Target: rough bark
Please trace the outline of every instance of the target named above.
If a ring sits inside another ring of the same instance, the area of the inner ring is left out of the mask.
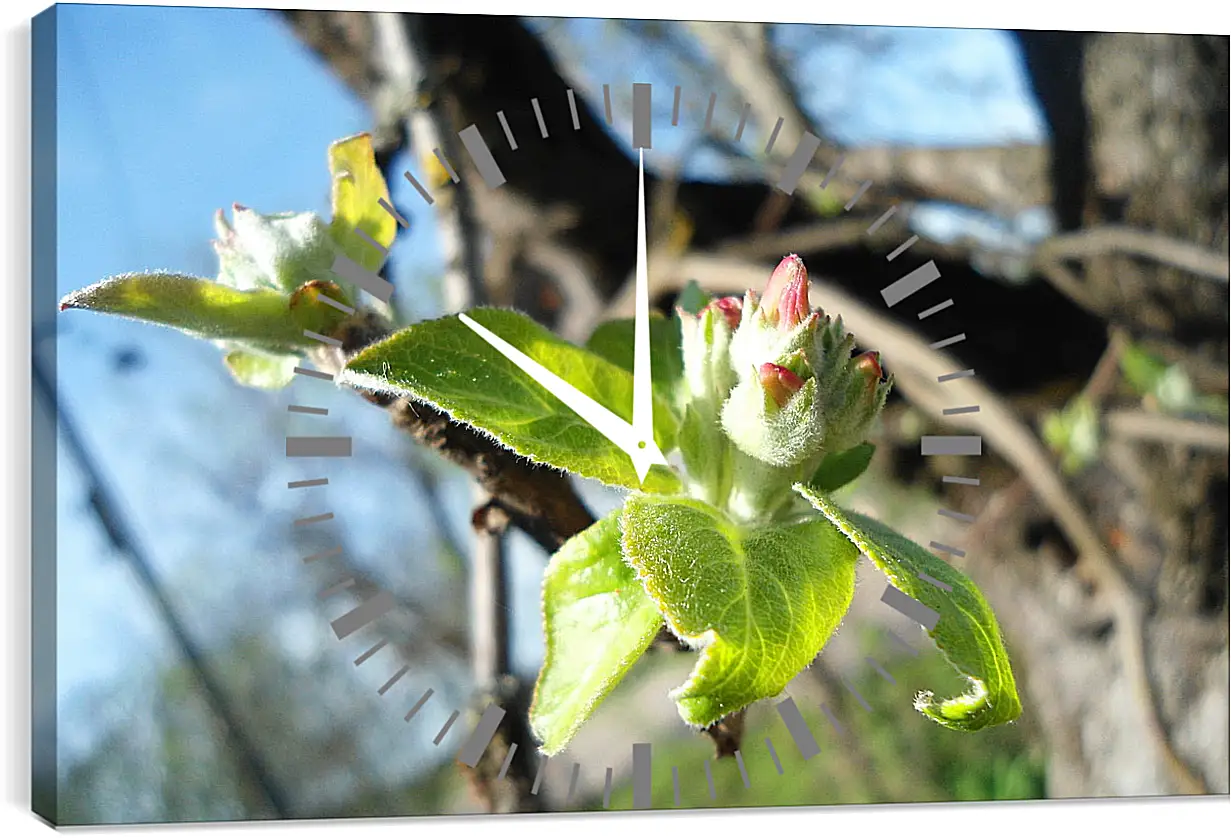
[[[1180,445],[1111,439],[1101,461],[1074,481],[1074,489],[1100,534],[1107,540],[1141,610],[1149,695],[1142,695],[1122,654],[1124,626],[1111,616],[1107,592],[1080,582],[1070,570],[1075,556],[1029,503],[999,514],[993,507],[1013,502],[1011,492],[991,496],[996,525],[985,523],[971,571],[996,603],[1026,676],[1027,706],[1040,716],[1052,747],[1048,789],[1053,796],[1136,795],[1228,790],[1227,465],[1225,451],[1197,451]],[[1055,195],[1078,201],[1084,224],[1124,223],[1227,250],[1227,39],[1161,35],[1020,33],[1033,77],[1056,138]],[[1135,336],[1165,340],[1182,360],[1209,359],[1226,369],[1227,287],[1168,267],[1114,254],[1086,260],[1079,269],[1110,322],[1124,326]],[[988,503],[987,480],[978,495],[952,501],[978,507]],[[1056,70],[1082,68],[1066,88]],[[1071,203],[1056,212],[1072,224],[1076,207]],[[1078,95],[1085,111],[1074,118],[1068,108]]]

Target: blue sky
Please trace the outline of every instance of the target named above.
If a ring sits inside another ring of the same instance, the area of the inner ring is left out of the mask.
[[[404,580],[407,569],[397,564],[398,551],[431,536],[430,524],[417,510],[419,498],[394,461],[402,445],[379,412],[304,381],[275,396],[242,389],[230,382],[213,347],[154,327],[71,311],[60,317],[58,376],[63,395],[157,564],[179,595],[190,627],[208,641],[244,621],[253,597],[274,600],[307,584],[287,534],[291,518],[327,504],[346,525],[347,541],[373,572]],[[59,295],[117,273],[156,268],[213,276],[211,213],[239,201],[264,212],[329,209],[325,149],[332,140],[370,128],[366,111],[268,12],[195,8],[59,6]],[[885,29],[889,46],[873,60],[849,42],[820,46],[806,29],[786,40],[799,51],[798,76],[809,107],[845,140],[959,143],[1036,140],[1042,131],[1010,40],[997,32]],[[94,725],[71,714],[74,697],[149,672],[173,653],[147,602],[124,565],[109,553],[83,498],[75,466],[62,455],[60,475],[60,670],[66,757],[88,747]],[[328,433],[327,425],[361,439],[368,450],[319,495],[289,497],[284,483],[301,476],[277,454],[285,432]],[[582,90],[640,73],[638,80],[671,83],[670,72],[646,54],[630,53],[598,20],[573,23],[569,33],[588,60],[575,71]],[[539,558],[521,543],[514,592],[524,618],[516,624],[521,665],[533,669],[539,650],[536,599]],[[402,290],[412,275],[431,274],[437,254],[426,222],[394,252]],[[285,404],[309,398],[332,407],[330,420],[287,418]],[[392,186],[395,204],[424,221],[431,219],[411,188],[400,178]],[[147,363],[127,375],[114,370],[114,353],[137,348]],[[465,488],[450,489],[464,511]],[[703,159],[695,175],[713,174]]]

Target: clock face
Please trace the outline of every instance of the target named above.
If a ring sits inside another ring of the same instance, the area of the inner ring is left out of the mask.
[[[542,363],[466,313],[457,315],[465,325],[522,374],[631,459],[638,477],[633,491],[644,488],[651,465],[673,469],[654,441],[652,368],[654,346],[650,339],[649,275],[654,271],[647,248],[645,168],[654,153],[655,136],[697,128],[681,122],[681,102],[708,96],[703,130],[711,130],[715,96],[673,85],[633,84],[628,92],[630,143],[639,160],[627,188],[637,194],[636,215],[609,220],[634,230],[633,324],[628,351],[633,358],[632,421],[620,418]],[[521,754],[532,797],[544,792],[546,782],[567,789],[562,799],[573,802],[581,776],[603,776],[602,806],[612,808],[613,767],[627,764],[631,768],[631,809],[680,806],[682,785],[704,786],[711,801],[717,801],[713,758],[685,764],[663,761],[651,740],[633,734],[601,763],[584,763],[567,755]],[[558,114],[566,103],[570,120],[549,126],[542,113],[547,96],[526,95],[538,131],[516,135],[504,111],[494,115],[502,134],[486,135],[473,123],[440,143],[466,158],[452,161],[437,147],[432,153],[449,178],[431,189],[408,170],[403,173],[424,206],[436,208],[442,192],[469,186],[459,172],[476,181],[475,187],[494,192],[508,183],[492,148],[497,144],[505,155],[530,144],[577,142],[581,124],[574,90],[555,91]],[[416,737],[450,754],[460,768],[505,781],[522,743],[500,734],[524,708],[506,707],[494,698],[479,709],[462,705],[438,708],[445,718],[440,725],[427,723],[419,713],[449,691],[431,687],[392,700]],[[826,740],[840,746],[847,734],[844,722],[825,702],[814,706],[787,690],[770,701],[775,719],[766,736],[752,741],[733,736],[722,755],[732,760],[746,789],[796,771],[805,771]],[[789,197],[808,187],[823,193],[841,173],[841,159],[819,173],[816,158],[822,140],[808,131],[783,131],[789,115],[778,115],[764,139],[747,126],[748,104],[734,130],[733,142],[755,142],[770,160],[776,149],[781,162],[772,181],[777,194]],[[393,595],[378,589],[329,623],[336,639],[359,652],[354,663],[389,675],[377,692],[390,693],[411,668],[386,652],[389,640],[377,636],[372,627],[397,605]],[[910,265],[906,256],[900,276],[879,290],[885,307],[917,308],[920,321],[954,305],[953,299],[926,306],[915,296],[942,277],[933,261]],[[361,441],[346,437],[287,437],[285,456],[320,462],[320,477],[288,483],[291,490],[325,484],[329,470],[343,467]],[[891,584],[883,586],[880,602],[901,623],[928,632],[935,631],[942,614]],[[974,464],[983,449],[980,435],[923,436],[919,454],[964,459]],[[332,268],[380,304],[389,304],[395,288],[374,269],[365,269],[341,255]],[[301,391],[332,384],[334,376],[298,367]],[[619,118],[611,83],[602,86],[607,129]],[[842,213],[853,213],[873,183],[863,181],[842,204]],[[899,209],[893,205],[866,222],[866,233],[876,233]],[[869,654],[864,663],[883,682],[897,684],[893,674]],[[973,466],[943,479],[949,483],[978,486]],[[376,205],[402,227],[409,226],[403,213],[382,198]],[[952,586],[921,571],[915,575],[933,590],[951,594]],[[918,656],[917,648],[889,628],[885,633],[899,649]],[[865,713],[874,709],[850,680],[842,683]],[[654,794],[656,773],[671,778],[671,794]],[[939,383],[973,376],[973,369],[956,369],[937,378]],[[654,120],[656,103],[671,102],[670,122]],[[911,236],[891,251],[891,260],[905,255],[918,237]],[[963,556],[961,549],[933,540],[929,547],[944,554]],[[939,350],[966,339],[960,331],[931,345]],[[945,414],[977,413],[979,405],[954,404]],[[961,522],[974,519],[942,508],[940,514]],[[789,147],[779,147],[782,134],[799,134]],[[307,562],[328,562],[329,551],[308,557]],[[315,335],[325,346],[340,346],[338,339]],[[293,522],[300,526],[329,516],[325,514]],[[386,249],[372,241],[374,251],[384,257]],[[310,407],[296,406],[292,410],[311,414]]]

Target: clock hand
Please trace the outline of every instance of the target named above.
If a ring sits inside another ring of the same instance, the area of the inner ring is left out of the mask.
[[[639,155],[637,241],[635,276],[636,307],[635,312],[634,343],[632,425],[642,441],[653,442],[653,403],[648,292],[648,268],[644,173],[644,149],[640,148]]]
[[[653,440],[652,433],[648,439],[643,439],[631,425],[531,358],[463,313],[458,314],[459,319],[495,349],[623,451],[632,459],[639,478],[643,482],[652,464],[669,465]]]

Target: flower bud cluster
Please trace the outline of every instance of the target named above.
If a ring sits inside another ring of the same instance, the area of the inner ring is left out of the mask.
[[[826,453],[842,452],[862,442],[883,407],[892,382],[886,379],[877,352],[854,354],[855,342],[840,320],[811,307],[809,276],[801,258],[790,254],[774,270],[762,296],[750,291],[743,296],[717,299],[695,316],[681,314],[685,376],[684,403],[718,424],[721,431],[719,443],[734,447],[736,463],[732,489],[739,495],[741,472],[762,483],[775,483],[773,488],[744,487],[744,495],[769,496],[792,482],[810,477]]]
[[[217,239],[212,243],[220,263],[219,282],[241,290],[268,289],[291,293],[309,281],[329,279],[337,248],[330,234],[329,225],[315,213],[307,212],[264,215],[238,204],[233,204],[233,222],[229,223],[221,210],[217,211],[214,221]]]

